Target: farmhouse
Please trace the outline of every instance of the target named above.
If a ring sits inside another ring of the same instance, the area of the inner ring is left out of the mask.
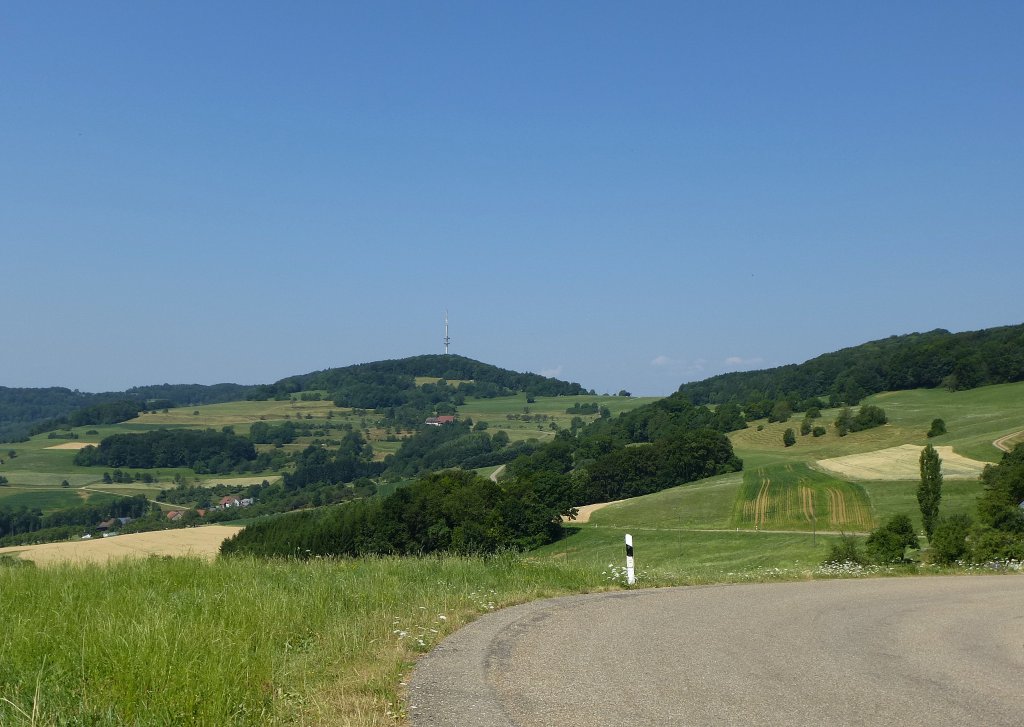
[[[440,426],[453,423],[456,421],[456,417],[452,415],[440,415],[442,416],[430,417],[425,420],[425,424],[432,426]]]
[[[224,509],[234,507],[248,507],[255,503],[255,498],[250,497],[244,498],[240,498],[236,495],[228,495],[221,498],[216,509]]]

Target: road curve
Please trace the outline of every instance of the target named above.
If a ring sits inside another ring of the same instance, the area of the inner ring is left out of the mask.
[[[977,724],[992,727],[1024,724],[1024,576],[962,576],[847,580],[656,589],[577,596],[534,602],[486,615],[447,638],[418,664],[409,686],[409,714],[414,727],[594,727],[630,725],[898,725],[905,727]]]

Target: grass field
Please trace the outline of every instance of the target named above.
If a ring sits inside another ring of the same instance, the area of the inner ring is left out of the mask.
[[[821,419],[814,422],[828,427],[828,433],[823,437],[798,436],[795,446],[787,448],[782,444],[783,432],[789,427],[799,432],[800,414],[785,423],[752,422],[750,427],[730,435],[737,453],[750,465],[756,466],[782,461],[809,461],[875,451],[904,444],[950,446],[958,455],[985,462],[997,462],[1003,453],[991,443],[1002,436],[1024,430],[1024,382],[951,393],[942,389],[890,392],[870,397],[863,402],[880,406],[886,411],[889,421],[888,425],[839,437],[832,425],[840,410],[823,410]],[[926,435],[934,418],[944,419],[948,434],[929,439]]]
[[[100,566],[61,566],[43,569],[0,567],[0,606],[6,625],[0,633],[0,725],[267,725],[290,724],[393,726],[404,714],[399,685],[415,658],[465,621],[498,607],[542,597],[610,588],[597,570],[545,560],[499,557],[491,558],[366,559],[357,561],[265,562],[253,560],[145,559]]]

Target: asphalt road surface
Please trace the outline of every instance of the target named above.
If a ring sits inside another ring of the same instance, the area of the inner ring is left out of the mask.
[[[414,727],[593,727],[633,725],[888,725],[934,727],[942,725],[1024,726],[1024,576],[962,576],[822,581],[655,589],[571,597],[535,602],[489,614],[451,635],[419,663],[409,686],[409,713]]]

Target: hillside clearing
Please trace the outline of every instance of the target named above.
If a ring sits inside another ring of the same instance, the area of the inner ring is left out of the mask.
[[[94,442],[89,442],[75,441],[73,442],[67,442],[47,447],[44,449],[51,450],[80,450],[90,446],[98,446],[98,443]]]
[[[192,556],[214,559],[222,542],[240,530],[237,526],[210,525],[210,526],[120,535],[113,537],[0,548],[0,555],[14,555],[42,566],[60,563],[96,563],[100,564],[131,557],[168,556]]]
[[[816,461],[816,466],[823,471],[843,478],[855,480],[916,480],[920,478],[920,454],[924,447],[910,444],[865,453],[849,455]],[[949,479],[976,479],[981,473],[987,463],[964,457],[955,453],[950,445],[935,447],[941,459],[943,476]]]

